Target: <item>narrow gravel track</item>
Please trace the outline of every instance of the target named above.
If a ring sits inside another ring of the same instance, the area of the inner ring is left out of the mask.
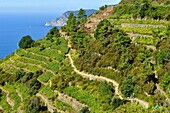
[[[122,95],[120,91],[119,90],[119,85],[116,81],[102,76],[98,76],[90,74],[84,73],[86,72],[82,72],[78,70],[77,71],[76,65],[75,67],[74,62],[71,56],[70,52],[65,56],[68,56],[69,59],[72,67],[73,67],[73,70],[78,74],[85,78],[89,78],[89,80],[96,80],[105,81],[109,83],[112,83],[115,88],[115,95],[116,95],[121,99],[128,100],[134,102],[134,101],[139,103],[140,104],[145,108],[148,108],[149,103],[144,101],[137,98],[129,98],[127,99],[122,97]],[[72,48],[71,47],[71,42],[69,36],[67,36],[63,33],[62,33],[66,40],[68,40],[68,47]]]

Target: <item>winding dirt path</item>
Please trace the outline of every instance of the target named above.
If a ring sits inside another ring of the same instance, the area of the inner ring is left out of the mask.
[[[79,71],[74,64],[74,62],[71,56],[70,52],[65,56],[68,56],[69,59],[72,67],[73,67],[73,70],[78,74],[85,78],[89,78],[89,80],[96,80],[105,81],[109,83],[112,83],[115,88],[115,95],[117,95],[120,99],[124,100],[122,99],[128,100],[133,102],[134,101],[138,102],[140,104],[145,108],[148,108],[149,103],[144,101],[137,98],[128,98],[130,99],[123,98],[121,92],[119,90],[119,84],[115,81],[111,79],[101,76],[91,75],[93,74],[88,74],[84,72]],[[63,34],[63,38],[64,36],[67,41],[68,39],[68,47],[72,48],[71,47],[71,43],[69,35],[68,37],[65,33],[62,33],[62,30],[61,33]],[[70,50],[71,52],[71,49]]]
[[[122,97],[121,94],[118,89],[119,85],[116,81],[109,79],[105,77],[92,75],[93,74],[89,74],[82,72],[81,72],[78,70],[77,70],[75,66],[72,58],[70,54],[71,53],[67,54],[67,55],[70,60],[71,66],[72,66],[74,71],[78,74],[85,78],[89,78],[91,80],[97,80],[111,82],[115,88],[115,94],[119,96],[121,100],[122,99],[124,98]]]
[[[89,74],[82,72],[81,72],[78,70],[76,68],[73,62],[73,60],[70,54],[70,53],[66,55],[69,57],[71,65],[73,68],[73,69],[75,72],[83,77],[88,78],[91,80],[96,80],[105,81],[109,83],[112,83],[115,88],[115,93],[118,97],[119,95],[119,98],[123,100],[125,98],[123,98],[121,93],[118,88],[119,88],[119,84],[115,81],[111,79],[105,77],[99,76],[97,76]],[[124,100],[135,101],[142,105],[143,107],[148,108],[148,102],[146,102],[142,100],[135,98],[128,98],[130,99],[126,99]]]

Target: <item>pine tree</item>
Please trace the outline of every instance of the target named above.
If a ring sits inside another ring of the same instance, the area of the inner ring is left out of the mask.
[[[86,11],[81,8],[78,13],[78,17],[77,15],[79,23],[82,24],[83,24],[83,23],[86,19],[87,18]]]
[[[67,31],[70,32],[74,31],[76,27],[76,18],[72,12],[69,14],[69,15],[67,23]]]

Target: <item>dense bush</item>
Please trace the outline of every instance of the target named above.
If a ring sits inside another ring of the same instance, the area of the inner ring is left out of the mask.
[[[124,103],[123,102],[120,98],[116,97],[113,97],[111,101],[111,104],[114,108],[115,109]]]
[[[49,32],[50,33],[47,33],[46,37],[48,38],[46,39],[51,39],[53,37],[60,37],[60,35],[59,31],[57,27],[52,28]]]
[[[112,26],[110,22],[107,20],[105,19],[101,21],[98,25],[94,33],[94,36],[98,39],[103,40],[113,33],[113,30],[114,26]]]
[[[28,35],[23,37],[22,38],[19,43],[19,47],[24,49],[27,48],[31,47],[31,46],[34,41],[35,40],[31,40],[33,39]]]
[[[41,83],[36,79],[32,79],[30,82],[29,86],[30,90],[30,94],[34,95],[35,94],[36,94],[41,86]]]
[[[81,113],[90,113],[89,108],[88,107],[84,107],[78,112]]]
[[[38,113],[42,111],[44,112],[47,111],[47,107],[43,106],[43,105],[40,101],[40,99],[36,97],[33,97],[29,99],[26,106],[27,106],[26,111],[28,113]]]
[[[134,90],[134,85],[135,85],[132,79],[134,77],[132,76],[128,76],[123,82],[121,89],[122,94],[126,97],[129,97],[133,94]]]

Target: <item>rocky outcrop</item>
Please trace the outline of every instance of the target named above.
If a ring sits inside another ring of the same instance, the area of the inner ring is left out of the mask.
[[[113,9],[115,5],[111,6],[107,6],[104,10],[100,10],[100,11],[94,14],[90,17],[87,19],[87,21],[84,26],[86,31],[89,33],[92,33],[94,30],[95,32],[95,30],[97,26],[100,22],[101,21],[104,19],[105,19],[112,15],[113,11]]]
[[[57,19],[50,21],[52,22],[46,22],[45,26],[64,26],[65,25],[67,20],[68,20],[68,17],[71,12],[73,12],[73,13],[76,17],[78,15],[78,11],[68,11],[64,13],[58,18],[55,18]],[[84,10],[86,11],[86,15],[89,16],[93,14],[93,13],[97,11],[98,10],[90,9],[86,9],[88,10]]]

